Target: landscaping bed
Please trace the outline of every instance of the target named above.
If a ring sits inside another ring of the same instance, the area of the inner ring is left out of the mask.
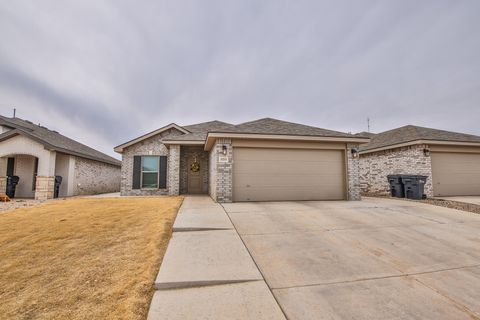
[[[171,234],[173,223],[183,197],[159,197],[155,198],[117,198],[91,199],[81,198],[57,201],[38,206],[7,211],[0,214],[0,313],[3,319],[145,319],[153,292],[153,283]]]
[[[371,197],[386,198],[395,200],[412,201],[424,203],[448,208],[460,210],[468,212],[480,214],[480,205],[472,204],[473,203],[462,202],[450,200],[431,198],[420,200],[413,200],[405,198],[401,198],[391,197],[390,195],[376,194],[365,194],[361,196],[367,197]]]

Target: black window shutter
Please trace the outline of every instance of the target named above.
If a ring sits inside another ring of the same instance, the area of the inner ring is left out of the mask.
[[[132,189],[140,189],[141,173],[141,156],[134,156],[133,163],[133,172]]]
[[[167,156],[160,156],[159,165],[159,188],[161,189],[165,189],[167,186]]]

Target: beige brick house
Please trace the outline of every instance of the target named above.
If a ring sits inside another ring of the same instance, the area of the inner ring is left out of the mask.
[[[51,130],[19,118],[11,118],[0,116],[0,194],[5,194],[7,176],[18,176],[20,180],[16,188],[15,198],[24,198],[47,199],[54,197],[54,184],[55,176],[62,176],[59,192],[59,197],[94,194],[119,191],[120,185],[120,161]]]
[[[184,126],[173,124],[168,125],[118,146],[114,150],[122,154],[122,168],[121,195],[200,194],[209,194],[217,202],[250,201],[308,200],[360,200],[358,145],[368,142],[368,138],[269,118],[234,125],[219,121],[214,121]]]
[[[360,146],[360,178],[362,193],[367,194],[386,194],[390,191],[386,176],[390,174],[411,174],[428,176],[427,182],[425,186],[425,194],[430,197],[435,196],[480,195],[480,137],[466,134],[409,125],[403,127],[372,135],[370,143]]]

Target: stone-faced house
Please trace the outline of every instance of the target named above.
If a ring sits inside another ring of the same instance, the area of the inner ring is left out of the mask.
[[[114,150],[122,154],[122,168],[121,195],[148,195],[209,194],[217,202],[248,201],[306,200],[360,200],[358,153],[358,144],[369,142],[368,138],[270,118],[266,118],[235,125],[218,121],[214,121],[185,126],[171,124],[137,138],[118,146]]]
[[[59,197],[93,194],[119,191],[120,185],[120,161],[49,129],[18,118],[11,118],[0,116],[0,195],[6,191],[7,176],[18,176],[20,180],[16,188],[15,198],[23,198],[48,199],[54,197],[54,184],[55,176],[62,176],[62,181],[59,191]]]
[[[360,146],[360,177],[362,192],[366,194],[387,194],[389,190],[389,184],[387,180],[387,175],[394,174],[405,174],[424,175],[428,177],[425,187],[425,193],[428,197],[443,196],[480,195],[480,137],[472,135],[408,125],[371,136],[370,143]]]

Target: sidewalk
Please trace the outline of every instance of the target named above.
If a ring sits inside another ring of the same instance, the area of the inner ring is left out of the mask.
[[[148,317],[149,320],[168,319],[286,319],[250,255],[223,208],[206,196],[187,196],[182,204],[173,227],[174,232],[155,283],[156,291],[152,300]]]

